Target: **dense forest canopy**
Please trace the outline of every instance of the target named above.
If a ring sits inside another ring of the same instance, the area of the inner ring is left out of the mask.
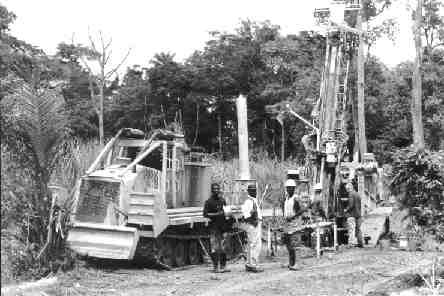
[[[209,152],[217,152],[229,158],[236,154],[236,124],[234,99],[241,93],[247,96],[248,101],[250,144],[254,151],[262,151],[273,157],[280,157],[281,137],[280,126],[274,115],[266,112],[266,106],[286,100],[292,101],[300,114],[308,118],[314,101],[319,94],[325,43],[324,37],[314,32],[300,32],[294,35],[282,35],[279,26],[268,22],[242,21],[234,32],[212,32],[203,50],[195,52],[183,62],[176,61],[173,53],[158,53],[147,63],[128,67],[122,77],[114,77],[106,81],[104,111],[105,136],[109,137],[123,126],[148,130],[167,126],[175,122],[182,125],[188,144],[204,147]],[[36,47],[12,36],[8,29],[17,16],[0,5],[2,40],[0,49],[2,94],[7,93],[19,79],[35,85],[47,85],[60,89],[64,99],[71,136],[84,139],[92,139],[98,136],[98,117],[94,111],[88,70],[82,65],[82,58],[91,53],[86,45],[59,43],[55,56],[49,56]],[[379,160],[386,161],[391,156],[387,152],[412,144],[410,111],[413,63],[406,62],[390,69],[370,53],[366,58],[365,67],[366,132],[370,152],[375,152]],[[424,45],[423,58],[423,107],[426,144],[432,149],[442,149],[444,136],[444,52],[442,45],[444,22],[439,10],[439,1],[426,1],[425,6],[426,21],[423,30]],[[302,157],[303,149],[300,140],[305,131],[304,125],[293,117],[285,117],[285,135],[286,157]],[[8,125],[7,116],[2,116],[2,124]],[[351,81],[355,80],[356,72],[353,68]],[[353,88],[350,95],[357,95]]]

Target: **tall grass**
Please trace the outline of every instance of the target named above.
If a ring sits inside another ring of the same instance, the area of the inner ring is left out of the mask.
[[[77,179],[84,174],[89,167],[99,154],[103,147],[97,141],[85,141],[73,140],[65,144],[65,150],[56,167],[51,179],[51,184],[64,187],[69,190],[73,187]]]
[[[273,159],[265,157],[251,157],[250,162],[250,173],[252,179],[256,180],[258,187],[258,194],[262,194],[268,184],[272,190],[270,196],[266,201],[265,206],[277,205],[282,192],[287,170],[297,168],[299,165],[297,161],[293,160],[287,160],[283,162]],[[223,161],[214,159],[211,160],[212,168],[212,181],[221,184],[224,192],[231,192],[234,187],[234,181],[239,178],[238,171],[239,163],[238,159],[233,159],[229,161]]]
[[[77,179],[86,172],[87,169],[99,154],[102,148],[97,142],[93,141],[87,142],[73,141],[67,144],[67,149],[72,153],[67,153],[66,156],[61,158],[52,179],[52,183],[69,189],[73,187]],[[295,160],[287,160],[283,162],[270,158],[263,154],[258,155],[253,155],[250,159],[250,169],[251,177],[257,181],[259,194],[263,192],[267,183],[271,189],[271,194],[268,203],[277,202],[281,194],[287,170],[296,168],[300,164]],[[211,176],[212,182],[216,182],[220,184],[225,192],[231,192],[234,187],[234,180],[238,179],[238,159],[223,161],[216,158],[209,159],[211,166]]]

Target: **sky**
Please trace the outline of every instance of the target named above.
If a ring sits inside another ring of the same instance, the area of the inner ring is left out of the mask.
[[[131,52],[124,66],[138,65],[147,66],[154,53],[169,52],[176,54],[176,60],[181,61],[188,57],[196,50],[203,49],[205,43],[209,38],[209,32],[216,30],[229,32],[234,30],[241,20],[263,21],[268,20],[273,24],[279,25],[283,34],[294,34],[301,30],[314,28],[313,9],[328,6],[329,0],[277,0],[273,1],[253,0],[225,0],[221,1],[203,0],[77,0],[1,0],[6,7],[18,16],[11,28],[11,33],[18,38],[40,47],[48,54],[54,54],[58,43],[63,41],[88,44],[88,31],[95,37],[100,29],[107,40],[111,36],[113,52],[111,62],[117,65],[130,47]],[[381,17],[396,17],[399,25],[396,43],[388,40],[380,40],[371,51],[390,67],[406,60],[412,60],[414,55],[414,45],[406,0],[400,0]]]

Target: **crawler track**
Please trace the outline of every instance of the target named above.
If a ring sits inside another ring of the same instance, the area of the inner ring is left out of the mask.
[[[200,229],[189,229],[185,231],[182,229],[172,229],[167,231],[158,238],[148,238],[144,237],[140,239],[136,250],[135,261],[160,264],[164,268],[169,269],[173,267],[180,267],[188,265],[197,265],[209,261],[209,254],[211,249],[208,228],[202,228]],[[237,230],[227,233],[225,244],[227,254],[229,259],[233,259],[243,252],[243,246],[245,239],[245,232]]]

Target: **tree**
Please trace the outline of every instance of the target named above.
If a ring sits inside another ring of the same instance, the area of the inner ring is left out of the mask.
[[[65,82],[62,88],[62,93],[65,100],[66,108],[69,119],[69,124],[72,135],[79,138],[88,139],[95,137],[98,133],[97,120],[97,114],[94,107],[93,102],[90,98],[90,83],[89,74],[81,65],[80,57],[85,50],[83,46],[63,42],[58,45],[56,53],[54,57],[54,69]]]
[[[364,86],[365,76],[364,43],[367,39],[360,35],[360,40],[356,58],[357,74],[357,88],[356,111],[357,127],[358,135],[357,139],[359,142],[359,149],[361,160],[363,159],[363,154],[367,152],[367,144],[365,118],[365,84]],[[390,0],[368,0],[363,2],[363,7],[357,12],[356,23],[356,28],[361,32],[363,27],[362,25],[363,19],[367,24],[367,31],[368,29],[368,24],[371,19],[381,14],[385,8],[389,6],[391,2]],[[390,30],[385,29],[392,27],[392,23],[386,22],[379,26],[373,28],[373,32],[385,32],[390,33]],[[370,50],[370,43],[368,43],[368,50]],[[382,7],[377,8],[378,3]],[[373,37],[378,37],[375,33]]]
[[[444,6],[442,2],[437,0],[425,0],[423,4],[424,13],[423,20],[423,24],[422,28],[425,39],[425,55],[431,55],[436,48],[444,47],[444,16],[439,12]]]
[[[412,116],[413,136],[413,141],[415,148],[419,151],[423,150],[425,145],[424,140],[424,132],[422,118],[422,83],[421,74],[422,52],[421,30],[422,26],[422,14],[423,0],[417,0],[417,6],[415,12],[413,34],[414,32],[415,49],[416,53],[414,65],[413,79],[412,96],[411,112]]]
[[[95,41],[91,34],[88,35],[90,41],[89,48],[82,48],[84,49],[81,56],[84,66],[88,69],[89,75],[89,82],[90,96],[95,108],[98,117],[99,125],[99,142],[102,146],[104,143],[104,121],[103,117],[104,111],[104,106],[105,88],[108,81],[118,70],[123,64],[129,55],[131,50],[129,49],[126,54],[115,67],[110,70],[108,68],[112,52],[111,47],[112,43],[112,39],[105,41],[105,40],[101,31],[99,31],[99,45],[97,46]],[[95,62],[98,67],[98,72],[94,73],[93,68],[94,67],[87,62]]]
[[[145,74],[148,70],[137,66],[128,68],[123,78],[117,94],[113,96],[112,100],[110,101],[108,115],[105,124],[109,131],[116,132],[120,129],[125,127],[136,128],[146,131],[161,127],[159,123],[160,118],[160,110],[155,109],[155,103],[152,101],[151,88],[149,81]]]
[[[310,113],[312,110],[315,99],[318,95],[323,64],[323,57],[325,49],[325,38],[322,36],[313,32],[302,32],[297,35],[291,35],[267,42],[263,45],[262,54],[267,66],[265,86],[261,94],[261,99],[265,101],[267,105],[268,116],[277,119],[277,115],[286,110],[285,106],[288,102],[296,112],[306,118],[310,118]],[[305,125],[293,116],[286,116],[287,127],[284,133],[288,135],[285,143],[288,147],[287,151],[293,151],[292,156],[301,155],[303,152],[300,141],[305,132]],[[278,135],[280,127],[276,120],[268,121],[268,126],[273,127],[273,139],[277,133]]]

